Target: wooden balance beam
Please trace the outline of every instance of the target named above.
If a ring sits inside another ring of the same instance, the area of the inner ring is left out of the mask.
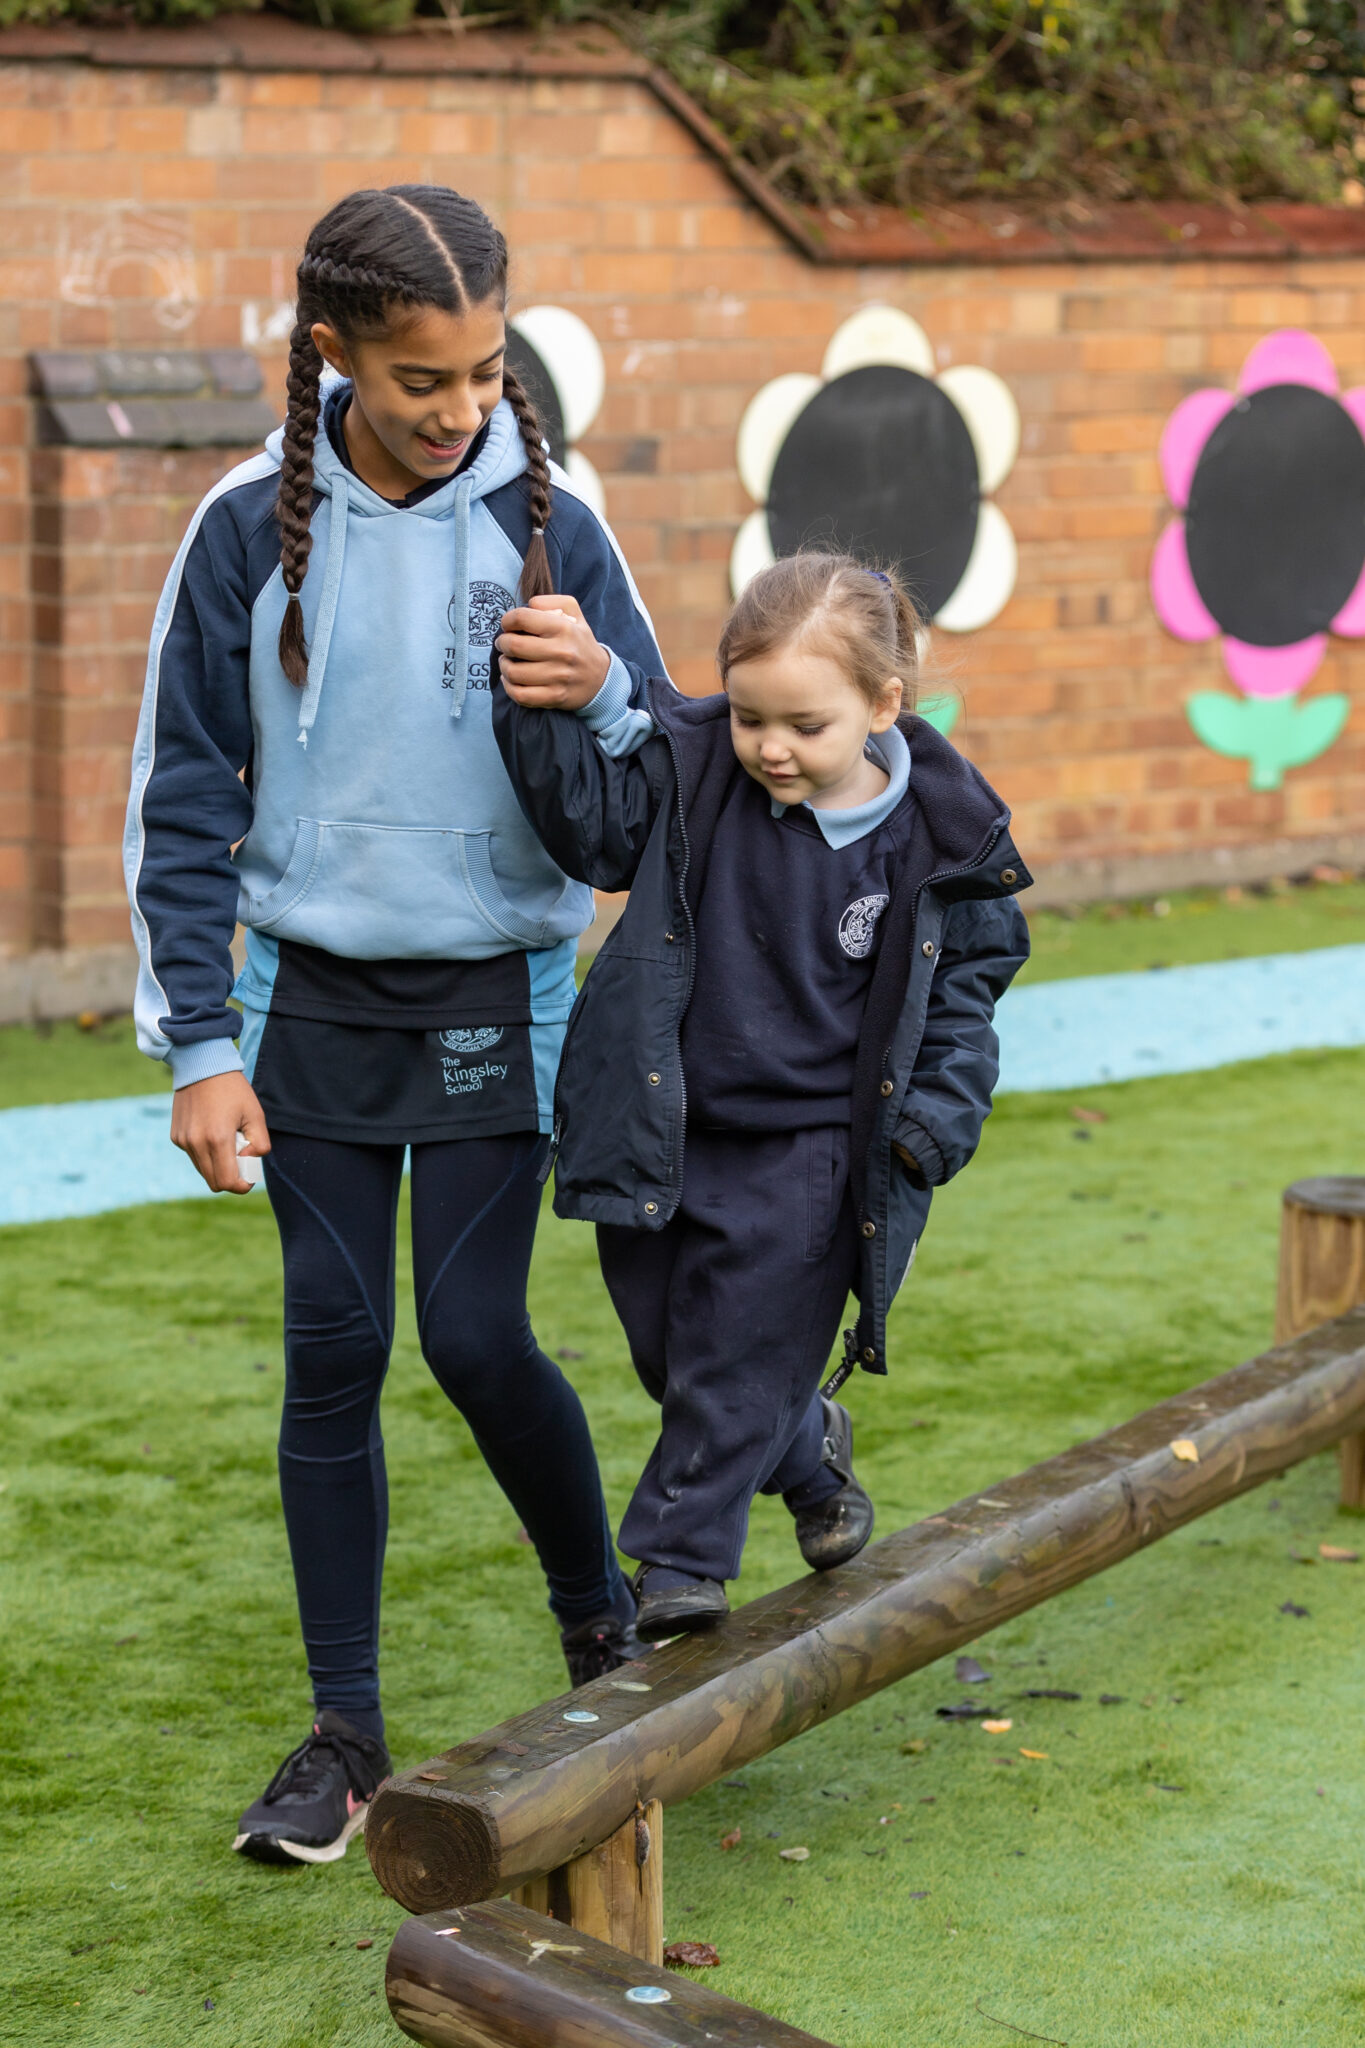
[[[661,1849],[656,1815],[643,1860],[639,1823],[648,1801],[679,1802],[785,1742],[1347,1436],[1365,1432],[1365,1307],[1348,1314],[870,1547],[848,1566],[804,1579],[741,1608],[711,1634],[681,1639],[631,1666],[517,1717],[389,1781],[374,1798],[365,1834],[369,1857],[382,1888],[416,1915],[480,1902],[528,1886],[526,1900],[657,1960],[658,1915],[644,1902],[645,1877],[658,1886]],[[418,2038],[455,2043],[523,2039],[521,2035],[438,2033]]]
[[[391,2012],[402,2031],[437,2048],[627,2048],[829,2048],[831,2044],[731,2000],[707,1987],[648,1965],[614,1947],[522,1907],[494,1903],[407,1921],[396,1936],[387,1963],[386,1986]]]

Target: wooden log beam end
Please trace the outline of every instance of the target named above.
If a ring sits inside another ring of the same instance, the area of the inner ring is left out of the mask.
[[[431,1796],[420,1772],[384,1784],[371,1809],[365,1831],[365,1849],[380,1888],[412,1914],[422,1915],[459,1901],[491,1898],[502,1889],[497,1833],[479,1801],[462,1800],[457,1808]],[[435,1781],[441,1769],[439,1761],[426,1772]]]

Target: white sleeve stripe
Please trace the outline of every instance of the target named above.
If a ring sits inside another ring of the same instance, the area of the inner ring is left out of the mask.
[[[627,561],[612,529],[575,486],[566,471],[551,460],[549,467],[554,488],[573,498],[596,523],[605,535],[625,578],[635,606],[658,646],[658,635],[647,607],[640,594]],[[665,671],[664,680],[672,681]]]
[[[155,768],[157,715],[162,651],[179,598],[187,556],[208,510],[228,492],[272,475],[279,467],[265,451],[232,469],[200,502],[171,566],[157,608],[150,639],[142,706],[135,740],[130,795],[124,838],[124,866],[139,968],[134,1007],[139,1048],[154,1057],[165,1059],[170,1044],[158,1027],[157,1019],[173,1007],[153,968],[150,930],[137,898],[147,841],[142,812],[145,793]]]

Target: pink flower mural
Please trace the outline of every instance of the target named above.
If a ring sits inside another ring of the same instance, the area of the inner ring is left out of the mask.
[[[1365,388],[1340,393],[1336,365],[1319,339],[1298,329],[1266,336],[1246,357],[1235,392],[1199,389],[1175,408],[1162,435],[1160,458],[1167,493],[1178,512],[1159,539],[1151,570],[1153,604],[1164,626],[1179,639],[1201,643],[1220,636],[1224,669],[1239,693],[1199,691],[1187,701],[1187,713],[1198,738],[1216,752],[1248,761],[1252,788],[1278,788],[1286,770],[1317,757],[1340,735],[1350,700],[1338,692],[1298,701],[1322,660],[1330,634],[1365,636]]]

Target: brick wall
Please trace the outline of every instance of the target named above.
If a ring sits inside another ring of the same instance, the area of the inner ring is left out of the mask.
[[[1271,870],[1365,843],[1365,648],[1335,640],[1313,689],[1352,690],[1356,703],[1346,736],[1277,791],[1251,793],[1245,766],[1202,749],[1185,723],[1184,698],[1222,680],[1216,647],[1183,647],[1161,632],[1146,593],[1151,547],[1166,517],[1155,452],[1164,418],[1190,388],[1232,379],[1250,345],[1270,327],[1303,324],[1327,341],[1347,382],[1365,382],[1365,257],[814,265],[654,94],[632,59],[597,64],[566,49],[536,77],[470,65],[466,45],[425,44],[420,67],[383,51],[386,71],[355,69],[354,43],[255,20],[256,56],[219,62],[167,31],[86,63],[35,31],[0,36],[0,519],[0,948],[118,942],[127,933],[116,881],[117,831],[144,636],[159,579],[193,500],[232,456],[104,456],[35,450],[23,355],[36,347],[256,346],[277,394],[292,266],[307,226],[330,201],[355,186],[408,179],[452,182],[483,200],[509,233],[516,299],[572,306],[599,335],[607,362],[607,398],[584,450],[605,478],[609,513],[683,686],[708,689],[734,531],[750,508],[733,463],[737,422],[754,391],[780,372],[816,370],[831,331],[862,302],[889,301],[914,314],[946,363],[988,364],[1014,389],[1025,424],[1020,460],[997,496],[1020,543],[1016,597],[988,629],[939,645],[966,706],[956,736],[1015,805],[1019,840],[1059,894]]]

